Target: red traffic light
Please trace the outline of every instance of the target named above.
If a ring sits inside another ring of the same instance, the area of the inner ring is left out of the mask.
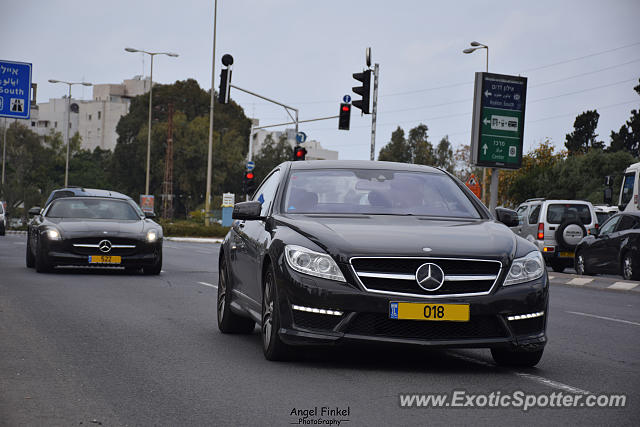
[[[342,107],[342,111],[348,112],[350,109],[351,108],[347,105],[343,105]]]
[[[296,150],[296,157],[300,157],[299,158],[304,156],[304,152],[301,150]]]
[[[246,178],[249,179],[253,179],[254,177],[254,176],[253,172],[247,172],[246,174]]]

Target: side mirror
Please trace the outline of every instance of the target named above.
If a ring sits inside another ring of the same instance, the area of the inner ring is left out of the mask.
[[[155,212],[144,211],[145,217],[145,218],[152,219],[156,217],[156,216]]]
[[[40,215],[41,209],[40,207],[36,206],[34,207],[33,207],[28,210],[28,214],[29,216],[33,216]]]
[[[609,206],[612,204],[613,198],[613,191],[611,187],[606,187],[604,190],[604,196],[603,194],[604,203]]]
[[[496,208],[495,211],[497,220],[503,223],[509,227],[513,227],[519,225],[518,214],[514,211],[509,209],[503,208]]]
[[[245,220],[258,220],[263,219],[260,215],[262,208],[262,204],[258,201],[247,201],[245,202],[240,202],[235,204],[233,210],[232,215],[232,219]]]

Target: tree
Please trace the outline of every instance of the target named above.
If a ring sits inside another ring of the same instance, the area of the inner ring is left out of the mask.
[[[435,151],[435,165],[452,173],[453,173],[454,169],[454,159],[452,147],[449,141],[448,136],[444,136],[438,144]]]
[[[602,149],[604,146],[604,142],[595,140],[598,136],[595,132],[598,124],[599,114],[596,110],[591,111],[589,110],[577,116],[574,122],[574,131],[566,135],[565,147],[567,148],[569,155],[584,153],[591,149]]]
[[[632,110],[630,119],[623,124],[618,132],[612,131],[610,136],[611,142],[609,150],[613,152],[623,150],[628,152],[633,156],[637,158],[640,157],[640,111],[635,109]],[[634,87],[634,89],[640,96],[640,84]]]
[[[435,161],[432,144],[428,140],[428,128],[425,124],[420,124],[409,131],[409,136],[407,141],[410,152],[411,159],[410,163],[428,165],[433,165]]]
[[[290,160],[293,154],[293,150],[290,144],[288,143],[285,135],[281,135],[277,143],[270,134],[268,134],[265,139],[258,153],[254,158],[256,166],[255,171],[255,182],[260,183],[274,167],[285,161]]]
[[[391,134],[391,141],[381,148],[377,159],[381,161],[386,161],[406,163],[411,163],[411,155],[410,148],[405,138],[404,130],[400,126]]]

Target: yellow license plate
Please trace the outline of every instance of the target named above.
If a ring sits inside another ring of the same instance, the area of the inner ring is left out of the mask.
[[[572,258],[574,257],[574,252],[559,252],[559,257]]]
[[[434,304],[399,302],[390,302],[390,308],[389,315],[391,319],[419,320],[436,321],[448,321],[469,322],[470,313],[470,309],[468,304]]]
[[[121,262],[121,256],[113,256],[98,255],[94,256],[89,256],[89,263],[110,264],[120,264]]]

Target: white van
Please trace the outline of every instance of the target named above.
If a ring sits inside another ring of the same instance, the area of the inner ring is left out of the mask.
[[[640,177],[640,162],[630,165],[626,170],[621,187],[618,204],[621,212],[636,212],[640,211],[640,199],[639,195]]]

